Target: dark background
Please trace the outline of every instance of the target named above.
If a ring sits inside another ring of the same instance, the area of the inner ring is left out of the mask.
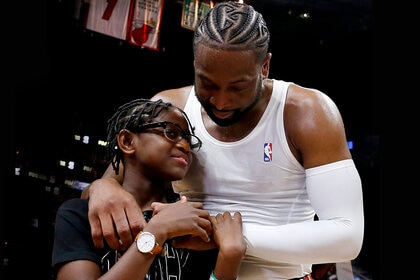
[[[82,157],[91,156],[92,151],[71,144],[72,133],[84,133],[101,138],[105,131],[105,123],[117,106],[128,100],[139,97],[149,97],[161,90],[188,85],[193,82],[192,52],[191,47],[192,31],[181,27],[182,1],[166,0],[163,13],[160,51],[153,51],[136,47],[118,39],[84,29],[80,20],[75,17],[75,1],[50,1],[17,1],[13,8],[16,19],[5,34],[6,46],[6,94],[10,100],[2,111],[7,115],[8,143],[6,151],[8,161],[5,177],[10,183],[2,189],[2,231],[1,272],[11,277],[39,274],[43,278],[48,278],[54,209],[66,198],[79,194],[62,188],[59,196],[48,190],[44,181],[26,176],[14,176],[14,166],[22,163],[29,170],[64,178],[56,166],[57,159],[72,154]],[[354,142],[353,156],[362,178],[365,203],[366,229],[363,250],[357,261],[361,268],[375,279],[379,276],[381,252],[380,214],[382,184],[380,180],[378,94],[375,81],[375,26],[374,7],[371,1],[284,1],[269,0],[265,1],[247,1],[263,14],[272,35],[271,51],[273,55],[269,77],[290,81],[325,92],[336,102],[343,116],[348,139]],[[301,20],[299,13],[310,10],[312,17],[309,21]],[[20,270],[21,262],[27,264],[28,269]]]

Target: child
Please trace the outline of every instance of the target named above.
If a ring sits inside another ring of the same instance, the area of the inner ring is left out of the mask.
[[[187,116],[181,109],[161,100],[137,99],[120,106],[108,123],[107,156],[117,175],[121,162],[124,166],[124,179],[122,187],[131,193],[142,210],[146,221],[141,232],[136,235],[135,242],[125,251],[111,250],[106,244],[102,250],[94,247],[88,215],[88,200],[77,198],[70,199],[62,203],[57,213],[55,228],[55,236],[52,255],[53,272],[56,279],[185,279],[235,279],[241,260],[245,256],[246,244],[242,235],[242,217],[238,211],[232,215],[228,212],[211,217],[200,202],[187,202],[185,197],[180,197],[172,190],[170,182],[184,177],[193,159],[193,152],[197,152],[201,146],[201,140],[194,135],[194,131]],[[199,238],[208,243],[207,248],[219,248],[214,250],[198,251],[173,247],[171,241],[177,238],[190,237]]]

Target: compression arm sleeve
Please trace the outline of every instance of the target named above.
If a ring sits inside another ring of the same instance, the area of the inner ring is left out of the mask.
[[[309,198],[319,220],[315,221],[277,226],[272,226],[249,224],[244,224],[243,231],[248,247],[247,254],[270,261],[302,264],[307,263],[323,263],[347,261],[355,258],[360,252],[363,240],[364,228],[364,221],[362,187],[360,177],[352,159],[340,161],[306,170],[306,185]]]

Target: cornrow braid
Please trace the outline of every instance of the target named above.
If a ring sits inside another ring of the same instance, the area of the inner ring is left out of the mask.
[[[160,99],[156,101],[152,101],[149,99],[144,99],[136,99],[120,106],[112,117],[107,121],[107,142],[106,159],[111,162],[113,168],[118,176],[119,170],[119,165],[122,159],[122,153],[118,146],[117,137],[120,131],[124,129],[131,130],[148,123],[152,122],[163,110],[167,110],[173,104],[164,102]]]
[[[216,4],[205,16],[200,22],[194,32],[193,46],[194,54],[198,51],[198,45],[202,44],[213,48],[225,50],[254,50],[260,59],[264,59],[267,52],[270,40],[270,34],[266,24],[261,14],[254,10],[252,6],[234,1],[229,1]]]

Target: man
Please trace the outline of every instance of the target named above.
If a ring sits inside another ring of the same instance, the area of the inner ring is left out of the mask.
[[[172,184],[174,189],[191,200],[200,201],[211,214],[238,211],[242,214],[243,234],[248,246],[245,258],[242,262],[237,279],[310,279],[312,264],[343,262],[356,258],[361,250],[364,231],[364,219],[361,181],[347,145],[344,125],[339,110],[331,99],[320,91],[280,80],[268,79],[271,55],[268,51],[270,35],[263,17],[249,5],[233,2],[223,2],[216,5],[204,18],[196,28],[193,41],[195,80],[194,86],[163,91],[155,95],[152,99],[162,99],[184,109],[192,121],[197,136],[202,139],[203,144],[185,178]],[[107,170],[102,179],[93,182],[84,195],[90,197],[89,214],[93,237],[97,246],[103,246],[103,238],[112,246],[128,246],[137,232],[145,225],[131,197],[118,186],[122,178],[113,176]],[[193,246],[187,242],[178,246]]]

